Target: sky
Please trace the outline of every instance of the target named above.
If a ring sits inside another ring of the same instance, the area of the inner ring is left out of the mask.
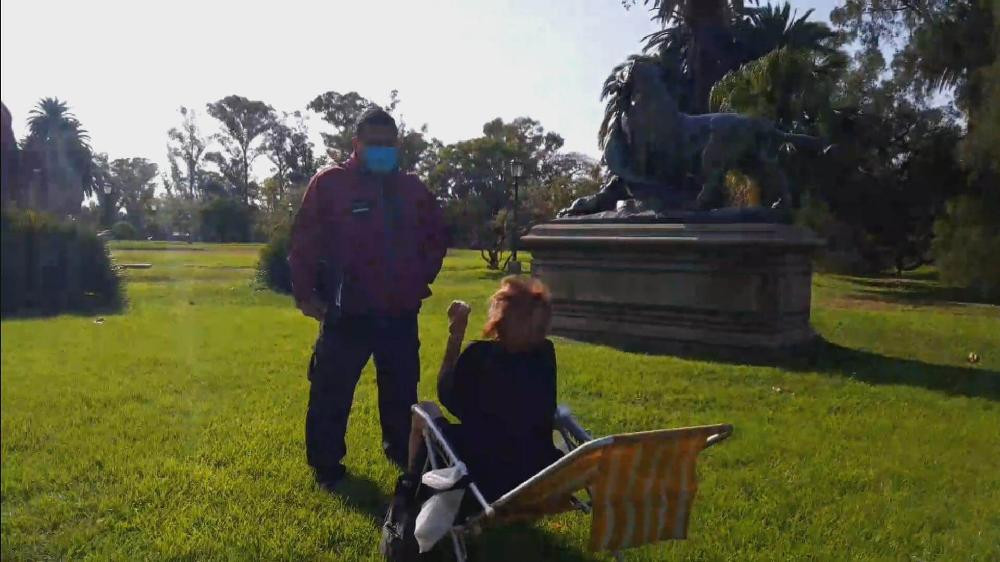
[[[621,0],[389,0],[238,2],[217,0],[125,1],[4,0],[0,8],[0,97],[13,113],[15,136],[24,136],[26,117],[40,98],[54,96],[67,101],[90,135],[93,148],[114,158],[140,156],[158,163],[166,171],[166,130],[180,123],[179,106],[196,108],[203,131],[214,131],[214,121],[204,112],[205,104],[233,93],[265,101],[280,111],[304,110],[310,100],[324,91],[356,92],[380,104],[388,101],[390,90],[399,89],[402,117],[411,127],[427,123],[431,135],[447,143],[478,136],[485,121],[529,115],[566,139],[565,149],[597,156],[597,131],[603,111],[599,91],[611,68],[640,49],[641,37],[656,29],[643,8],[623,9]],[[826,20],[835,0],[792,0],[794,10],[816,9],[814,19]],[[320,148],[318,133],[327,126],[313,113],[308,123]],[[267,162],[258,162],[257,173],[267,173]]]

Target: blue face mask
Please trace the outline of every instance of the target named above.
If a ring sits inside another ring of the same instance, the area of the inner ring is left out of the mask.
[[[398,150],[396,147],[374,146],[365,146],[363,154],[363,161],[367,169],[373,173],[380,174],[387,174],[395,171],[398,165]]]

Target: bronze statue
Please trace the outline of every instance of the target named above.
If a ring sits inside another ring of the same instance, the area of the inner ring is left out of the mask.
[[[690,115],[680,112],[674,99],[668,91],[658,65],[640,60],[632,64],[625,79],[630,87],[628,107],[612,125],[604,141],[603,160],[611,175],[598,194],[578,199],[568,208],[560,212],[560,216],[584,215],[614,210],[618,200],[634,199],[652,213],[703,212],[719,209],[725,204],[725,178],[727,171],[738,170],[755,179],[765,191],[762,200],[773,209],[786,211],[792,202],[787,181],[777,161],[777,149],[786,143],[813,148],[820,148],[820,138],[781,132],[769,120],[733,113]],[[732,210],[723,214],[736,220],[754,213]]]

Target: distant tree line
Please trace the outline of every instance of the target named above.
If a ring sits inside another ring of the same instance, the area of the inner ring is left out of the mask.
[[[29,117],[29,135],[16,145],[11,160],[21,164],[5,192],[12,205],[39,209],[58,216],[68,216],[112,231],[116,236],[235,241],[263,240],[289,224],[309,180],[321,167],[346,161],[351,155],[354,124],[361,114],[376,103],[356,93],[328,91],[313,98],[304,110],[280,113],[267,103],[234,95],[206,104],[205,113],[218,122],[218,134],[203,134],[200,113],[191,108],[180,107],[178,125],[167,132],[167,171],[143,157],[113,159],[93,149],[89,135],[63,100],[43,98]],[[562,152],[563,138],[527,116],[506,123],[498,118],[483,125],[483,136],[447,145],[429,135],[427,124],[414,128],[398,116],[400,97],[394,90],[383,107],[398,118],[400,128],[401,170],[419,175],[439,197],[448,218],[454,246],[481,248],[489,265],[498,266],[510,232],[550,218],[574,198],[596,191],[600,183],[599,164],[583,154]],[[517,225],[510,224],[511,195],[510,160],[521,159],[527,168]],[[318,115],[328,127],[321,133],[325,151],[317,151],[309,137],[308,114]],[[263,158],[270,164],[270,175],[261,178],[254,174],[255,164]]]

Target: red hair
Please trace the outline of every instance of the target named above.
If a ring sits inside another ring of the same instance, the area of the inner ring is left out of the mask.
[[[503,279],[499,290],[491,296],[487,322],[484,328],[484,336],[498,341],[509,351],[524,351],[532,349],[542,343],[547,335],[551,318],[551,303],[548,290],[542,282],[536,279],[516,276],[508,276]]]

